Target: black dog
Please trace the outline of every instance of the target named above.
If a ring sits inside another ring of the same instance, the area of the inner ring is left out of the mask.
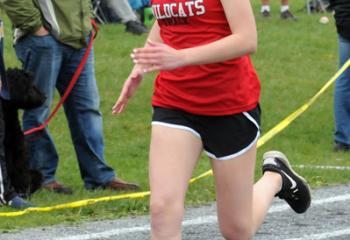
[[[7,100],[1,99],[3,107],[3,111],[5,126],[5,136],[4,143],[6,164],[9,178],[13,187],[18,194],[23,197],[28,197],[42,186],[42,174],[38,171],[29,169],[29,154],[19,120],[19,109],[28,110],[41,106],[44,102],[46,98],[44,94],[37,88],[33,84],[33,75],[19,69],[7,69],[6,73],[6,77],[8,81],[8,88],[11,99]]]

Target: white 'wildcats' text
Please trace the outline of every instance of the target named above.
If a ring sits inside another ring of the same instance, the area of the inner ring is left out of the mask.
[[[193,0],[191,1],[172,3],[156,4],[152,5],[152,8],[154,16],[158,19],[164,19],[177,17],[184,18],[201,15],[205,13],[205,8],[203,4],[203,0]]]

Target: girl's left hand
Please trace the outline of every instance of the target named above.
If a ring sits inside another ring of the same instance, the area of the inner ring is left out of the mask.
[[[171,70],[185,65],[184,56],[182,56],[181,51],[175,49],[163,43],[155,42],[148,40],[146,47],[134,49],[131,56],[135,64],[140,64],[148,67],[142,69],[145,73],[149,72],[163,70]]]

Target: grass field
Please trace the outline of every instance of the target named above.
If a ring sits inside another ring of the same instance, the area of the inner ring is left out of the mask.
[[[337,70],[337,43],[336,32],[331,14],[327,14],[331,20],[330,24],[319,24],[320,14],[307,15],[306,11],[299,11],[306,3],[302,0],[294,0],[292,8],[300,21],[294,22],[280,20],[278,1],[273,2],[271,19],[263,19],[259,14],[259,2],[254,0],[253,4],[256,15],[259,38],[258,51],[252,58],[262,84],[261,106],[263,110],[262,121],[263,134],[303,104],[319,90]],[[101,98],[101,110],[104,116],[105,154],[108,163],[116,169],[118,175],[122,178],[140,183],[144,190],[148,190],[148,151],[151,113],[150,100],[154,75],[147,76],[141,87],[128,106],[127,111],[119,117],[112,116],[111,109],[122,85],[132,66],[129,56],[132,48],[142,45],[147,36],[133,36],[125,33],[123,25],[103,25],[95,44],[96,72]],[[261,175],[261,156],[266,150],[277,149],[286,153],[293,164],[350,166],[350,154],[332,152],[333,116],[333,88],[331,88],[305,113],[282,132],[258,150],[256,177]],[[35,213],[13,218],[1,218],[0,225],[1,231],[10,231],[22,228],[60,224],[74,224],[86,220],[109,219],[129,215],[148,214],[148,198],[106,202],[80,208],[59,210],[46,213]],[[34,195],[31,201],[41,206],[47,206],[96,197],[115,195],[116,193],[108,191],[85,191],[83,187],[63,111],[50,123],[50,130],[57,144],[60,160],[57,177],[60,181],[72,187],[75,191],[72,196],[63,196],[42,191]],[[297,170],[310,182],[313,189],[324,186],[350,182],[350,171],[322,170],[309,168]],[[187,197],[188,206],[208,203],[215,200],[212,177],[208,177],[197,182],[190,187]],[[19,66],[12,49],[9,23],[6,19],[6,61],[8,66]],[[194,177],[209,169],[209,163],[204,156],[195,171]],[[2,206],[1,211],[11,211],[13,210]]]

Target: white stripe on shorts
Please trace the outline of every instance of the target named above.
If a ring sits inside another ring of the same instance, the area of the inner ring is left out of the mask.
[[[158,121],[152,121],[151,125],[158,125],[172,128],[184,130],[188,131],[192,133],[197,137],[201,139],[201,138],[200,134],[191,128],[186,126],[174,124],[171,124]]]
[[[253,117],[247,112],[243,112],[244,115],[252,122],[253,122],[253,123],[257,128],[260,132],[260,126],[259,125]]]
[[[249,150],[257,141],[260,135],[260,129],[259,125],[256,121],[250,114],[246,112],[242,112],[242,114],[248,118],[257,128],[258,129],[257,134],[255,138],[248,146],[236,153],[226,156],[221,157],[217,157],[213,154],[204,150],[204,151],[208,157],[209,157],[216,160],[229,160],[239,156],[243,154]]]

